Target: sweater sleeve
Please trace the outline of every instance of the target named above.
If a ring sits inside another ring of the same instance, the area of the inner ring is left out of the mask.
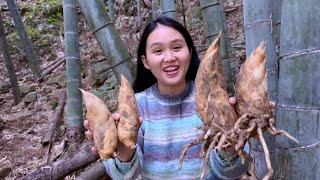
[[[239,178],[242,174],[248,170],[249,163],[250,162],[246,161],[242,164],[242,159],[238,156],[234,158],[231,157],[235,155],[228,154],[227,152],[217,152],[217,150],[212,150],[211,154],[210,155],[210,165],[212,169],[212,170],[218,178],[223,179],[234,179]],[[248,153],[249,151],[249,147],[247,143],[244,148],[244,151]],[[225,158],[223,158],[218,154],[221,153],[222,153]],[[228,160],[226,159],[230,159],[226,156],[228,156],[233,159],[232,160]]]
[[[144,125],[142,124],[141,128],[139,130],[138,139],[138,143],[136,147],[136,150],[132,159],[130,162],[122,162],[117,158],[111,158],[107,160],[103,161],[107,174],[113,179],[135,179],[141,174],[143,159],[143,154],[142,156],[143,150],[143,141],[144,137],[143,132]]]
[[[113,179],[136,179],[139,175],[141,171],[142,165],[142,155],[141,150],[139,146],[137,146],[136,149],[134,156],[130,162],[122,162],[117,158],[111,158],[107,160],[103,161],[103,163],[107,172],[108,175]]]

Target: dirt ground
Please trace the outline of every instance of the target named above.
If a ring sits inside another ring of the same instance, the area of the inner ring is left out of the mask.
[[[0,58],[0,82],[4,88],[0,90],[0,179],[18,179],[46,164],[47,154],[47,149],[43,148],[41,141],[47,132],[49,121],[52,118],[54,111],[58,104],[59,93],[66,88],[66,81],[65,64],[60,65],[53,72],[46,76],[42,82],[37,82],[27,65],[25,56],[21,53],[11,54],[15,67],[16,74],[18,78],[19,86],[23,86],[29,89],[28,93],[23,94],[23,101],[17,105],[13,105],[13,98],[9,88],[5,84],[10,82],[2,55]],[[231,43],[233,53],[237,62],[243,61],[245,56],[242,13],[242,0],[229,0],[225,2],[225,10],[227,14],[228,35]],[[86,65],[94,59],[99,59],[103,58],[102,53],[87,27],[84,26],[81,33],[80,43],[86,44],[81,48],[81,59],[84,66],[82,83],[84,89],[88,90],[92,89],[91,79],[86,69]],[[125,46],[131,54],[135,54],[135,48],[138,42],[140,29],[135,29],[131,28],[134,24],[135,18],[131,16],[119,15],[116,20],[116,27],[121,36],[122,41],[127,42]],[[62,36],[54,36],[52,40],[51,46],[44,48],[50,48],[52,53],[43,55],[38,58],[42,69],[46,68],[51,63],[60,59],[64,56]],[[50,160],[57,158],[64,151],[65,127],[62,118],[54,139],[54,144],[51,151]],[[196,45],[201,46],[204,40],[203,31],[195,30],[190,30]],[[26,102],[26,94],[33,92],[36,94],[36,99],[32,102]],[[9,19],[9,13],[4,11],[4,15],[5,21]],[[191,1],[184,0],[185,8],[193,5],[188,5]],[[73,174],[66,179],[74,179],[75,175]],[[192,25],[201,27],[203,29],[202,23]],[[5,6],[5,3],[0,3],[1,6]],[[147,8],[145,15],[148,15]],[[22,51],[19,47],[17,51]],[[26,1],[31,3],[33,1]],[[81,19],[83,25],[83,20]]]

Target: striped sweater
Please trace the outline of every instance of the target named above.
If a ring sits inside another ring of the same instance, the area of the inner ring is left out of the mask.
[[[187,144],[203,135],[203,130],[200,128],[203,124],[196,111],[195,103],[194,82],[189,82],[185,90],[180,95],[165,95],[160,93],[156,85],[154,85],[142,92],[136,94],[136,98],[139,111],[139,115],[144,119],[140,129],[137,148],[133,159],[129,162],[120,162],[117,158],[107,160],[103,162],[109,175],[114,179],[133,179],[140,177],[143,179],[199,179],[200,173],[201,161],[199,154],[201,148],[201,144],[191,147],[187,152],[181,169],[179,171],[179,158],[182,148]],[[212,150],[207,168],[206,179],[230,179],[235,178],[247,170],[247,163],[241,165],[241,159],[237,158],[231,161],[224,161],[218,154],[216,150]]]

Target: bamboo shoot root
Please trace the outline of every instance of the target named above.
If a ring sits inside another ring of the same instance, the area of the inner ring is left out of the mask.
[[[277,130],[274,125],[275,121],[272,108],[270,107],[267,90],[267,84],[265,64],[266,59],[264,42],[260,44],[242,66],[237,77],[235,89],[236,93],[238,115],[231,110],[227,95],[223,87],[223,76],[218,76],[220,67],[218,67],[216,62],[221,60],[218,46],[219,39],[216,39],[213,44],[208,49],[200,64],[195,83],[197,109],[204,124],[204,132],[203,137],[194,140],[189,144],[185,146],[181,152],[180,159],[180,168],[181,168],[184,157],[190,147],[202,143],[202,148],[200,154],[202,158],[202,165],[200,171],[200,179],[205,178],[205,172],[211,149],[216,149],[220,151],[231,147],[242,159],[242,163],[246,160],[251,163],[250,166],[254,168],[252,156],[243,151],[246,142],[251,138],[258,138],[262,145],[264,152],[268,171],[263,179],[268,179],[272,177],[273,171],[270,158],[269,151],[262,133],[267,130],[273,135],[283,135],[295,142],[298,143],[296,139],[283,130]],[[256,179],[255,175],[251,172],[252,176],[248,179]],[[253,172],[253,168],[249,169]]]

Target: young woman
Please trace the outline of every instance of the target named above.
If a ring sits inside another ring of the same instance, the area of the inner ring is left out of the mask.
[[[133,87],[136,93],[136,97],[139,113],[142,121],[139,133],[138,146],[134,151],[127,148],[122,144],[118,144],[118,158],[107,160],[103,162],[109,175],[114,179],[134,179],[140,175],[144,179],[199,179],[200,175],[201,160],[199,153],[201,148],[200,144],[189,149],[184,159],[182,169],[179,169],[179,158],[182,148],[187,144],[203,135],[203,131],[200,128],[203,124],[196,110],[194,86],[194,81],[199,63],[199,59],[194,44],[188,31],[180,24],[174,20],[167,17],[159,17],[148,24],[143,33],[138,49],[138,54],[137,77]],[[238,157],[228,161],[229,157],[234,156],[234,154],[229,152],[219,152],[212,150],[207,170],[206,179],[233,179],[238,177],[247,170],[248,164],[241,164],[241,159]],[[112,115],[116,121],[119,119],[119,114]]]

